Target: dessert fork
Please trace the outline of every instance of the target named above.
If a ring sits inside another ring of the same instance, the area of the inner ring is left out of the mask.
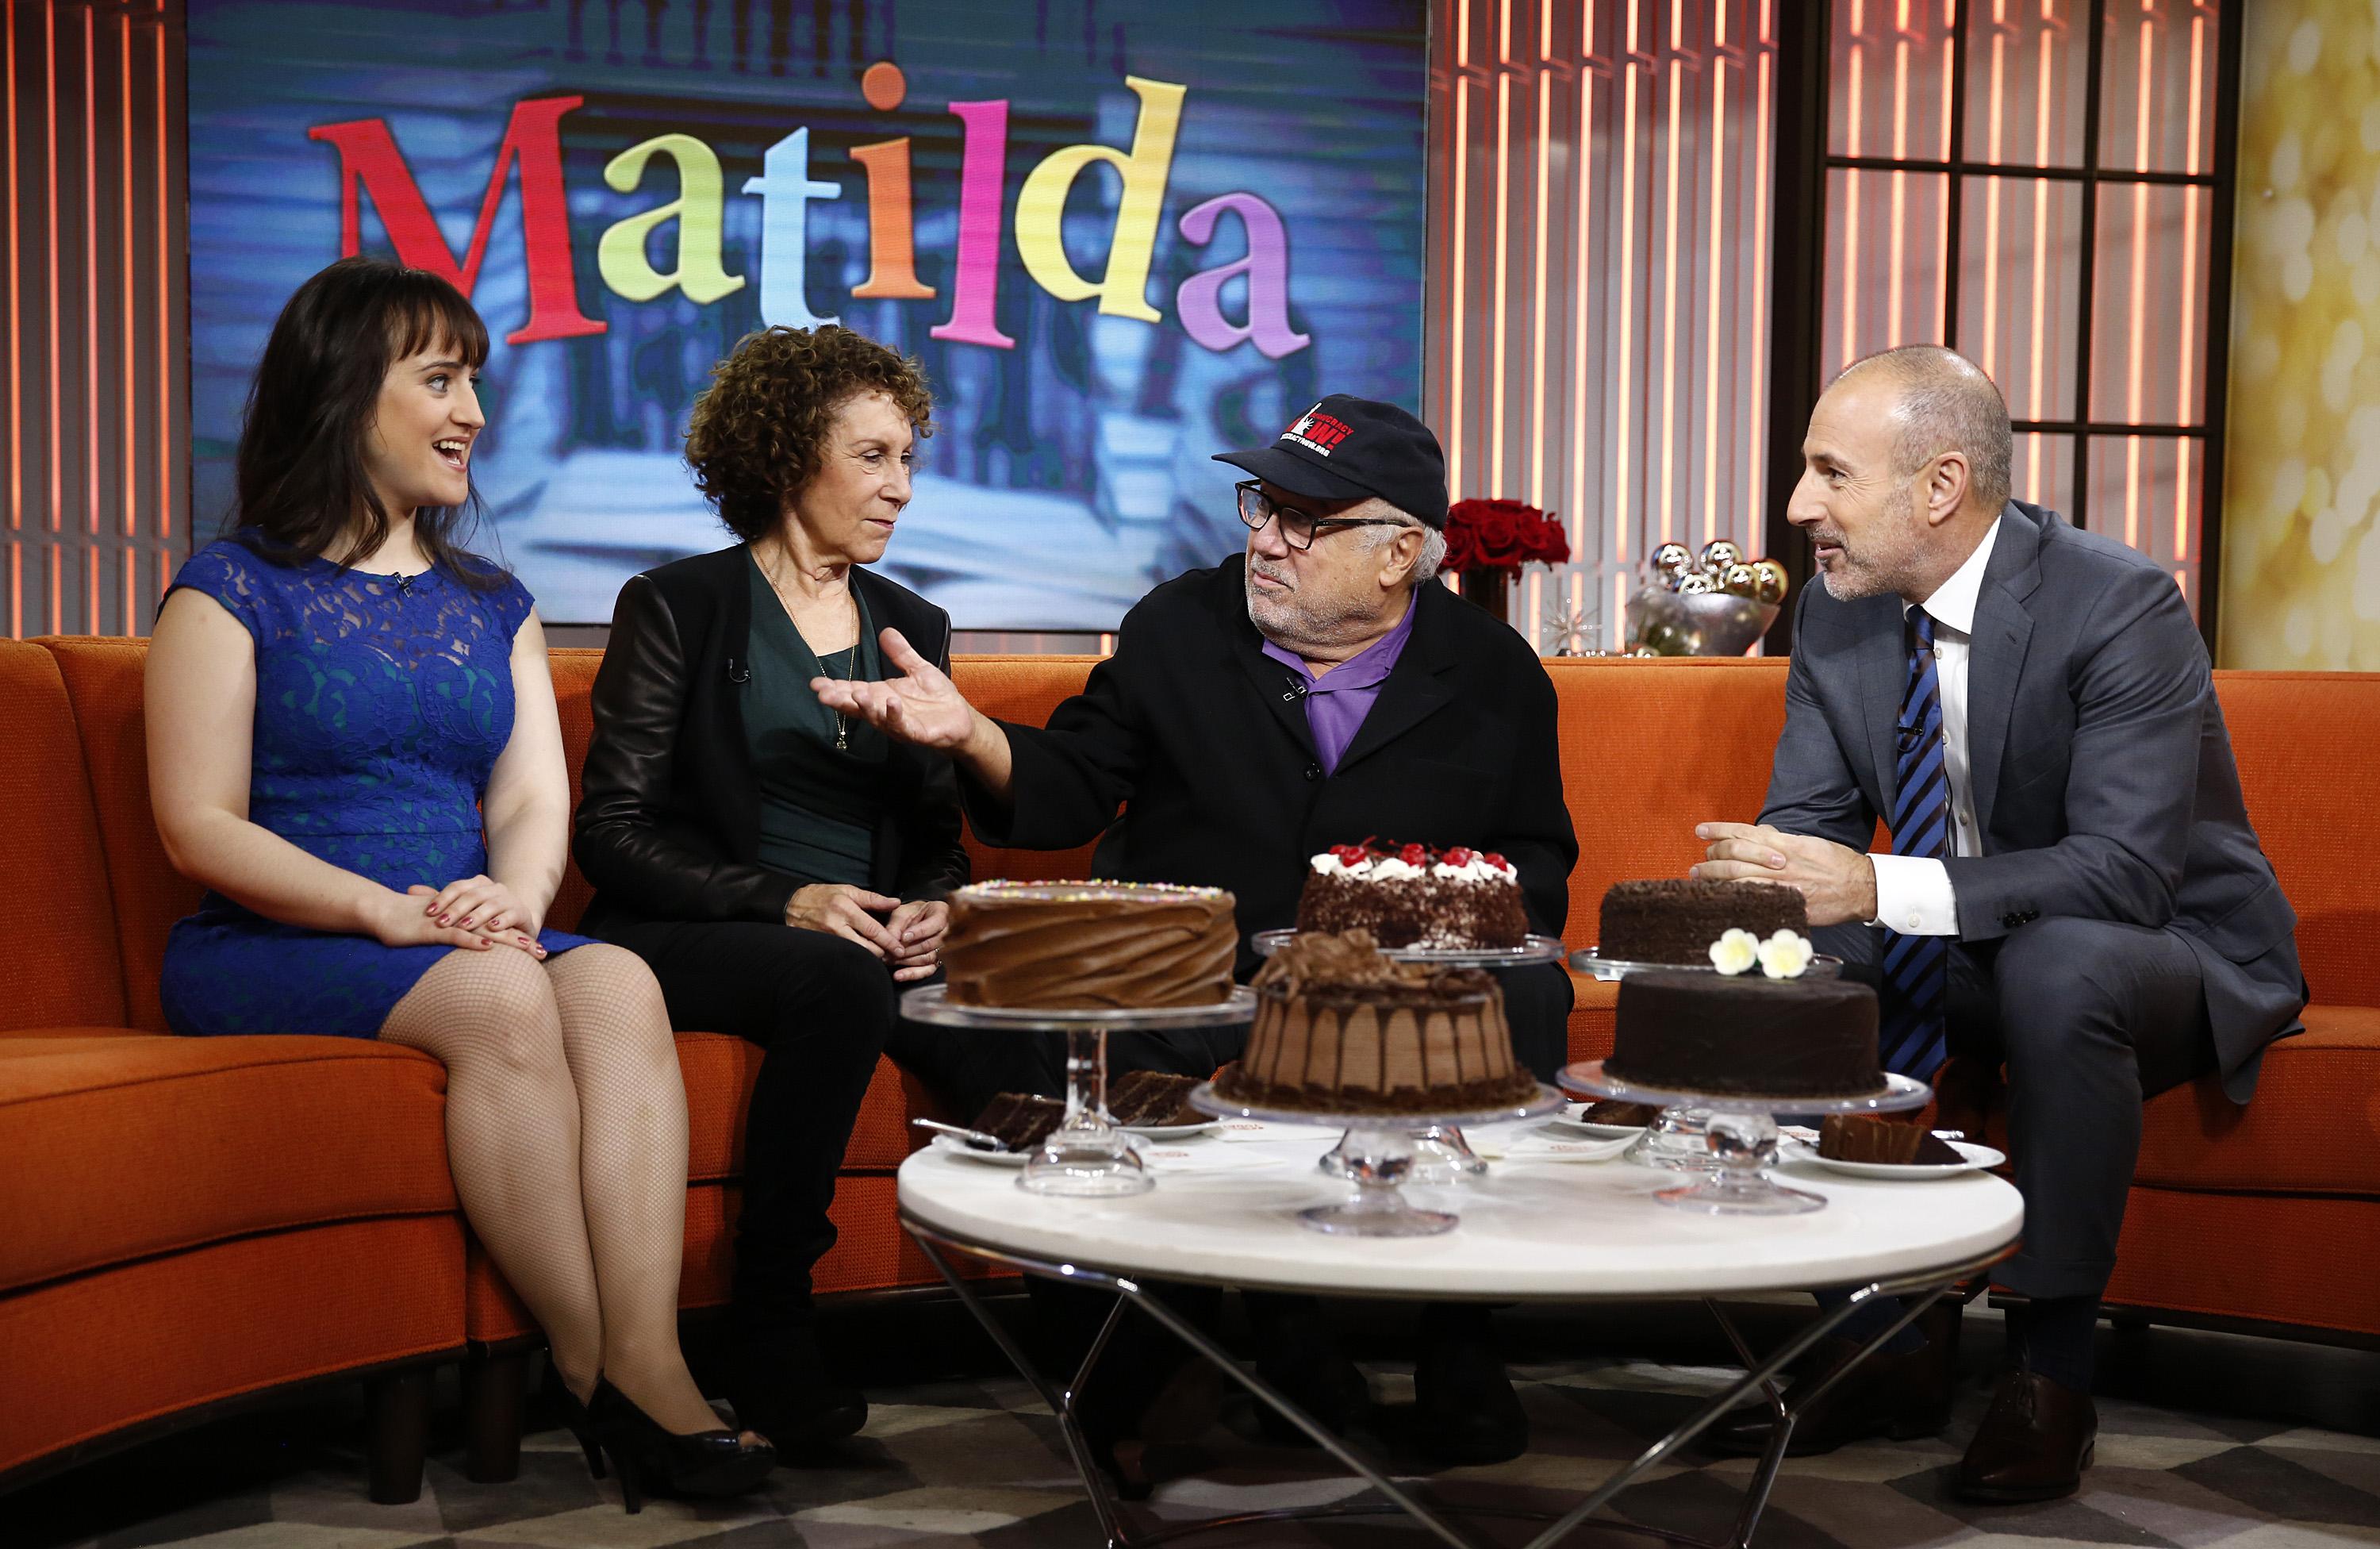
[[[914,1117],[909,1121],[913,1126],[956,1138],[972,1149],[994,1152],[1008,1152],[1011,1148],[998,1137],[988,1133],[921,1117]]]

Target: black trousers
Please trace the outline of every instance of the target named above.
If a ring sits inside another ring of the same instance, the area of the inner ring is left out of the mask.
[[[734,1298],[735,1318],[749,1334],[810,1320],[811,1271],[837,1236],[829,1213],[842,1158],[880,1054],[889,1054],[968,1119],[999,1090],[1023,1090],[1009,1067],[1025,1065],[1025,1040],[922,1026],[898,1018],[896,986],[886,965],[853,942],[827,933],[761,922],[620,921],[595,933],[638,954],[652,970],[663,991],[674,1027],[738,1035],[766,1051],[747,1112],[742,1212],[737,1226]]]
[[[2049,917],[1993,943],[1950,943],[1947,1028],[1950,1053],[2007,1068],[2010,1139],[2025,1215],[2022,1250],[1994,1274],[1998,1281],[2038,1299],[2098,1295],[2109,1278],[2140,1143],[2143,1101],[2216,1068],[2216,1058],[2196,957],[2174,933],[2102,921]],[[1870,977],[1881,957],[1886,932],[1854,923],[1814,930],[1817,949],[1842,957],[1859,977]]]

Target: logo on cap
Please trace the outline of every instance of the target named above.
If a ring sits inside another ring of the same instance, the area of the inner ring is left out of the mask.
[[[1330,457],[1336,446],[1352,433],[1352,428],[1344,422],[1320,411],[1318,404],[1282,433],[1280,441],[1295,443],[1325,457]]]

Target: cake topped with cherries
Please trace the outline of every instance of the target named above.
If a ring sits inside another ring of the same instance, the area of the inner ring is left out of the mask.
[[[1360,843],[1337,846],[1311,859],[1295,921],[1299,932],[1340,933],[1361,930],[1385,948],[1499,949],[1523,946],[1529,930],[1516,866],[1499,854],[1455,847],[1440,851],[1418,843],[1383,848],[1368,838]]]

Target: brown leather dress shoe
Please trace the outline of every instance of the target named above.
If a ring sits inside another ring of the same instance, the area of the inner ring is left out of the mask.
[[[1816,1345],[1804,1369],[1786,1391],[1786,1404],[1796,1409],[1797,1419],[1785,1456],[1797,1458],[1828,1453],[1852,1441],[1878,1435],[1900,1441],[1937,1434],[1948,1423],[1952,1395],[1941,1357],[1930,1347],[1901,1355],[1876,1355],[1863,1362],[1815,1403],[1801,1408],[1805,1397],[1859,1351],[1857,1341],[1830,1337]],[[1775,1412],[1764,1405],[1737,1409],[1715,1423],[1701,1438],[1707,1449],[1730,1456],[1758,1456],[1767,1445]]]
[[[2095,1408],[2090,1396],[2036,1373],[2019,1370],[2003,1373],[1989,1408],[1957,1470],[1952,1492],[1963,1500],[1995,1504],[2034,1502],[2064,1497],[2078,1490],[2082,1472],[2093,1464],[2096,1424]]]

